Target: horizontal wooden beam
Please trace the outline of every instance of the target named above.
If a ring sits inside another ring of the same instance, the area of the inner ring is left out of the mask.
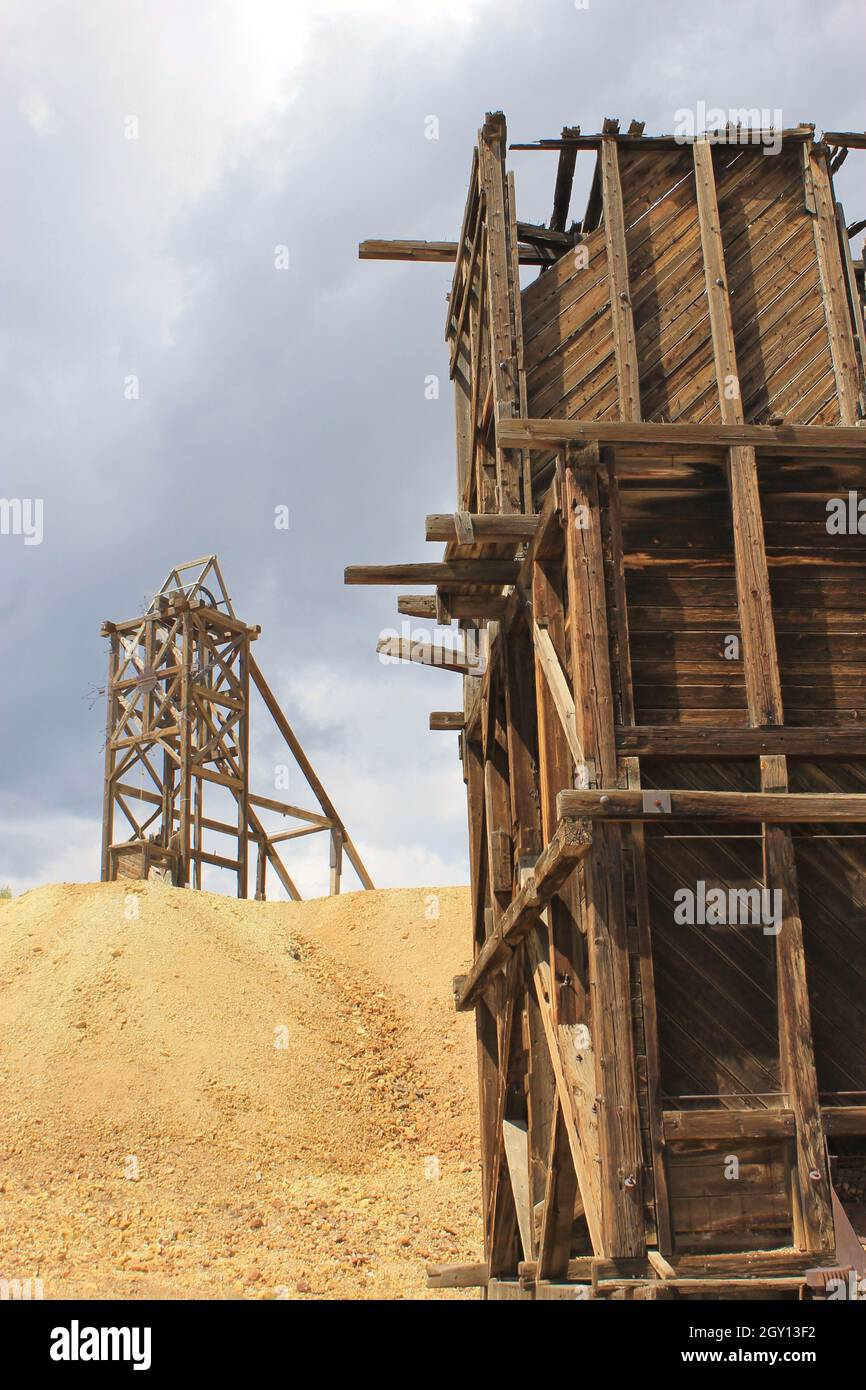
[[[609,132],[547,138],[532,142],[509,143],[509,149],[524,152],[555,152],[565,148],[595,150],[601,148],[603,140],[611,140],[622,147],[647,150],[676,149],[691,145],[698,139],[706,139],[712,144],[733,144],[742,145],[767,143],[781,138],[786,141],[804,141],[813,137],[815,127],[807,125],[777,131],[741,126],[734,126],[693,136],[666,134],[647,136],[626,132]],[[844,139],[834,140],[833,135],[825,133],[824,140],[828,143],[844,143]]]
[[[457,259],[458,245],[456,241],[436,241],[389,239],[369,239],[359,243],[359,260],[369,260],[411,262],[454,263]],[[526,265],[547,265],[563,251],[558,244],[549,248],[540,243],[535,245],[520,244],[518,249],[519,263]],[[565,249],[572,245],[570,239]]]
[[[486,668],[486,660],[470,660],[465,653],[442,645],[425,642],[414,642],[409,639],[398,637],[388,637],[380,640],[377,644],[377,653],[397,660],[410,662],[467,675],[481,676]]]
[[[518,239],[522,241],[549,246],[561,253],[571,248],[574,244],[574,237],[564,230],[560,230],[548,227],[542,224],[529,223],[517,220],[516,224]]]
[[[266,797],[251,793],[248,798],[250,805],[263,809],[274,811],[318,826],[322,828],[327,828],[336,823],[327,817],[276,799]]]
[[[786,823],[866,822],[866,794],[843,794],[781,793],[662,790],[654,789],[645,791],[561,791],[557,798],[558,815],[610,821],[696,820],[703,821]]]
[[[157,611],[153,611],[139,617],[118,622],[105,621],[101,628],[102,635],[126,635],[143,630],[147,623],[161,627],[171,622],[182,613],[189,611],[209,628],[235,635],[248,637],[253,642],[261,633],[261,625],[249,625],[205,603],[190,603],[185,599],[175,603],[166,603]]]
[[[346,568],[344,578],[345,585],[442,584],[478,584],[499,587],[514,583],[520,570],[519,562],[510,560],[482,559],[466,559],[449,561],[383,565],[351,566]]]
[[[763,1251],[749,1251],[706,1254],[670,1255],[666,1257],[675,1277],[699,1280],[729,1280],[796,1277],[813,1268],[835,1266],[835,1256],[804,1253],[790,1247]],[[582,1282],[651,1277],[653,1272],[648,1259],[618,1259],[589,1256],[578,1256],[570,1258],[567,1269],[567,1280]],[[533,1260],[518,1263],[518,1275],[526,1281],[537,1277],[537,1264]]]
[[[366,239],[359,244],[359,260],[378,260],[445,263],[457,261],[458,242],[394,239]]]
[[[487,1263],[476,1263],[474,1264],[455,1264],[445,1265],[431,1264],[426,1266],[427,1288],[452,1288],[483,1287],[487,1285],[490,1275]]]
[[[795,1119],[793,1111],[785,1109],[707,1109],[688,1111],[663,1111],[664,1137],[667,1142],[676,1141],[730,1140],[742,1138],[787,1138],[795,1134]]]
[[[821,1114],[825,1133],[829,1135],[842,1136],[866,1136],[866,1106],[821,1106]]]
[[[520,542],[531,538],[538,526],[538,516],[530,514],[470,513],[432,514],[426,517],[425,534],[427,541],[461,542],[471,544],[475,542],[490,541]]]
[[[463,711],[439,711],[430,713],[429,720],[429,728],[433,731],[461,731],[465,723],[465,716]]]
[[[496,423],[496,440],[499,448],[549,449],[570,444],[598,443],[611,446],[638,446],[693,449],[698,448],[722,452],[737,446],[749,446],[766,453],[812,452],[838,454],[853,454],[866,460],[866,429],[860,426],[742,425],[587,421],[551,418],[550,419],[514,418],[500,418]]]
[[[334,830],[340,828],[332,825],[323,826],[319,825],[306,825],[297,829],[284,831],[267,836],[269,844],[273,845],[297,838],[305,837],[311,834],[321,833],[328,829]]]
[[[730,726],[680,725],[662,726],[618,726],[616,730],[617,751],[625,755],[679,759],[750,758],[773,754],[809,757],[845,758],[866,755],[866,728],[854,726],[833,726],[753,728]]]
[[[840,147],[866,149],[866,132],[834,132],[823,132],[822,140],[824,144]]]
[[[469,972],[455,981],[455,1001],[458,1011],[472,1009],[488,987],[495,973],[508,958],[520,940],[589,849],[592,841],[591,828],[585,820],[567,816],[560,819],[551,841],[536,861],[534,869],[517,893],[478,953]]]
[[[121,750],[141,745],[148,746],[163,740],[175,739],[183,732],[179,725],[161,727],[159,726],[151,730],[146,730],[136,735],[109,740],[111,749]]]
[[[487,593],[465,594],[455,594],[447,593],[447,609],[453,619],[479,620],[501,618],[507,610],[508,601],[505,596]],[[401,615],[421,618],[436,622],[438,618],[437,596],[410,594],[398,597],[397,608]]]
[[[235,872],[239,871],[241,867],[240,861],[220,856],[202,850],[198,850],[193,847],[189,851],[189,857],[193,860]]]
[[[152,804],[160,806],[163,804],[163,797],[153,792],[121,782],[115,782],[111,784],[114,792],[130,799],[140,800]]]

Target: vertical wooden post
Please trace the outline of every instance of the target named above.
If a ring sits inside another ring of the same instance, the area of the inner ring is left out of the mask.
[[[673,1239],[667,1173],[661,1091],[661,1069],[648,879],[646,833],[642,823],[634,822],[625,828],[624,841],[630,849],[633,867],[637,946],[639,958],[640,992],[643,1027],[649,1133],[652,1152],[652,1169],[657,1245],[662,1254],[673,1254]],[[613,648],[619,680],[619,723],[634,726],[635,718],[619,487],[614,457],[611,451],[599,476],[603,509],[603,531],[607,558],[611,616],[614,633]],[[641,784],[639,758],[631,757],[619,760],[619,780],[632,789],[639,789]]]
[[[705,288],[711,329],[718,397],[722,422],[733,424],[744,422],[736,361],[731,313],[727,285],[722,236],[714,180],[712,147],[706,139],[699,139],[693,143],[693,164],[705,276]]]
[[[839,244],[831,181],[828,170],[826,150],[808,142],[806,147],[811,171],[816,207],[813,223],[818,264],[837,390],[841,424],[850,426],[856,424],[859,384],[852,321],[849,311]]]
[[[516,415],[520,400],[520,374],[515,332],[515,306],[520,287],[514,285],[515,265],[509,250],[509,204],[504,167],[506,124],[501,112],[487,116],[479,141],[479,164],[481,188],[484,201],[487,231],[486,254],[488,312],[490,333],[490,364],[493,392],[493,411],[496,419]],[[512,451],[496,448],[497,511],[515,512],[522,510],[521,458]]]
[[[646,1251],[642,1203],[643,1174],[632,1031],[627,931],[620,827],[597,824],[591,849],[585,861],[586,935],[598,1104],[602,1225],[606,1255],[639,1258]],[[616,786],[617,768],[597,476],[598,448],[579,452],[567,460],[565,483],[566,548],[572,664],[579,738],[588,758],[594,762],[599,787]]]
[[[781,1083],[795,1116],[797,1185],[791,1196],[794,1233],[799,1247],[814,1254],[833,1250],[835,1238],[819,1101],[794,850],[789,829],[778,825],[763,825],[764,879],[767,887],[782,892],[782,923],[776,939],[777,987]],[[727,478],[732,511],[735,573],[749,720],[753,727],[783,725],[784,717],[755,452],[752,447],[734,447],[727,453]],[[724,423],[743,424],[743,417],[713,169],[712,148],[703,141],[693,145],[700,226],[720,410]],[[775,792],[788,790],[787,761],[783,755],[761,758],[761,790]]]
[[[113,741],[116,722],[116,695],[114,689],[118,660],[119,641],[115,630],[105,628],[110,641],[106,695],[106,725],[104,771],[101,881],[107,881],[111,878],[110,851],[113,835],[114,813],[114,787],[113,783],[114,763]]]
[[[610,296],[617,370],[620,416],[623,421],[639,420],[641,415],[637,351],[630,292],[625,229],[617,144],[613,138],[603,138],[599,155],[604,212],[604,225],[610,287]]]
[[[245,635],[240,645],[238,677],[243,708],[237,732],[238,757],[243,785],[238,794],[238,826],[237,855],[239,867],[237,875],[238,885],[238,897],[244,899],[248,896],[249,828],[249,752],[250,736],[249,725],[250,669],[250,636]]]
[[[497,1091],[499,1080],[500,1049],[496,1019],[483,998],[475,1009],[479,1098],[480,1142],[482,1169],[485,1253],[489,1261],[491,1254],[490,1227],[488,1219],[492,1198],[493,1175],[497,1138]],[[463,735],[463,766],[466,782],[471,882],[473,886],[473,943],[476,954],[483,944],[485,935],[484,907],[486,894],[485,853],[484,761],[481,746]]]
[[[505,713],[505,698],[500,686],[504,676],[502,643],[491,644],[490,672],[487,698],[484,705],[483,743],[484,824],[486,835],[486,859],[489,883],[490,902],[494,925],[509,904],[514,890],[514,870],[511,807],[508,778],[508,737]]]
[[[648,1120],[652,1147],[652,1181],[656,1219],[656,1238],[660,1249],[667,1254],[673,1250],[661,1107],[660,1068],[646,854],[646,837],[642,825],[633,825],[622,833],[633,863],[637,942],[640,959],[640,989],[647,1077]],[[613,139],[603,139],[599,159],[617,372],[620,418],[625,421],[642,419],[637,348],[629,280],[628,255],[617,144]],[[604,492],[614,644],[618,669],[622,724],[635,723],[618,482],[612,453],[606,458]],[[636,757],[617,762],[617,780],[634,788],[640,788],[640,763]]]
[[[193,861],[193,882],[196,889],[202,889],[203,865],[201,855],[203,848],[203,836],[204,782],[202,778],[196,777],[193,783],[193,795],[194,799],[192,837]],[[194,747],[200,748],[204,740],[204,718],[197,705],[186,713],[194,731],[192,735]],[[204,664],[204,642],[200,632],[196,637],[190,638],[194,643],[197,660],[198,669],[202,671]]]
[[[255,896],[257,901],[266,901],[266,877],[267,865],[266,838],[263,832],[258,838],[257,847],[256,886]]]
[[[509,775],[508,781],[511,807],[515,859],[518,866],[533,864],[543,849],[538,783],[537,714],[533,675],[534,671],[533,643],[524,623],[516,621],[501,637],[505,645],[504,659]]]
[[[340,893],[342,867],[342,859],[343,837],[339,827],[334,827],[330,834],[330,884],[329,889],[330,895],[336,895]]]
[[[180,626],[181,670],[180,704],[181,718],[179,780],[178,784],[179,810],[178,836],[179,842],[178,876],[179,886],[187,886],[189,881],[192,772],[193,751],[192,746],[192,722],[190,718],[193,652],[195,645],[195,623],[188,607],[182,613]]]

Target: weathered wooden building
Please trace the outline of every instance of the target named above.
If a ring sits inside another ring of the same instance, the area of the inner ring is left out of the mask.
[[[363,243],[361,256],[456,261],[446,331],[456,398],[458,496],[454,515],[427,517],[427,538],[447,543],[441,563],[353,568],[347,582],[435,584],[435,594],[401,597],[400,612],[458,624],[466,635],[462,707],[432,714],[431,728],[458,731],[468,799],[474,963],[454,992],[477,1021],[483,1168],[484,1264],[432,1271],[434,1284],[479,1284],[495,1298],[807,1296],[866,1264],[855,1230],[866,1233],[866,613],[866,450],[862,281],[831,174],[862,135],[728,130],[690,140],[646,136],[638,123],[519,147],[555,151],[553,214],[546,228],[518,221],[503,116],[495,114],[479,133],[458,243]],[[567,225],[576,158],[586,152],[596,161],[584,217]],[[400,655],[435,663],[436,652],[403,646]],[[485,628],[489,645],[479,658],[473,638]],[[520,266],[540,267],[523,287]]]

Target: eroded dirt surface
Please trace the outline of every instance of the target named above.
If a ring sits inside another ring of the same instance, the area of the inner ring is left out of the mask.
[[[450,979],[468,965],[468,890],[392,890],[305,902],[260,904],[151,884],[48,885],[0,908],[0,1278],[42,1278],[45,1298],[473,1297],[425,1291],[424,1263],[478,1260],[481,1239],[473,1023],[453,1010]]]

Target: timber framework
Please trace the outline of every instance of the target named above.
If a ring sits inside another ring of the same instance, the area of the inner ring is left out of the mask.
[[[866,911],[866,618],[866,452],[862,265],[849,245],[865,223],[848,223],[834,192],[833,173],[866,136],[801,127],[773,133],[731,128],[689,140],[646,136],[641,122],[585,136],[577,126],[521,149],[556,165],[549,225],[519,220],[503,115],[494,113],[479,133],[457,242],[362,242],[362,258],[455,262],[445,330],[456,402],[456,511],[426,518],[426,539],[446,543],[440,562],[350,567],[346,582],[430,586],[398,598],[399,612],[459,628],[463,645],[453,660],[429,644],[399,643],[395,654],[461,675],[463,696],[430,715],[431,729],[457,733],[468,802],[473,965],[455,984],[457,1009],[473,1010],[477,1026],[485,1245],[482,1263],[429,1269],[433,1286],[479,1286],[491,1299],[824,1297],[866,1278]],[[588,202],[581,221],[569,221],[576,160],[594,159]]]
[[[237,897],[247,898],[253,873],[255,898],[265,900],[269,867],[291,899],[302,897],[282,858],[289,841],[324,832],[330,844],[330,893],[340,893],[344,852],[365,890],[374,887],[357,849],[251,652],[251,645],[261,630],[237,618],[215,554],[174,567],[141,617],[103,624],[102,635],[109,639],[101,879],[162,877],[178,886],[202,887],[205,867],[226,871],[235,878]],[[256,694],[287,762],[279,765],[284,780],[263,795],[252,790],[250,772],[251,708]],[[299,774],[318,804],[315,811],[290,803],[271,793]]]

